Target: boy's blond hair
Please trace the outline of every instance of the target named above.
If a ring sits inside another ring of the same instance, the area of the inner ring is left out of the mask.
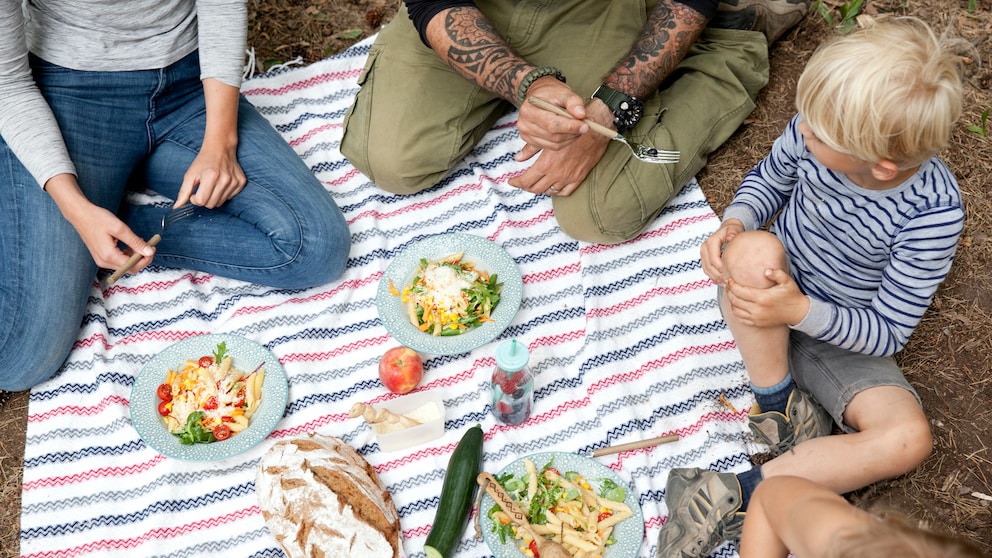
[[[960,538],[916,527],[903,515],[896,513],[888,513],[871,525],[853,532],[844,533],[834,537],[826,554],[827,558],[871,558],[895,556],[902,558],[985,558],[984,554],[972,543]]]
[[[888,159],[904,169],[918,166],[948,144],[952,126],[962,111],[962,86],[958,68],[959,58],[953,51],[951,42],[937,36],[925,22],[911,16],[868,22],[866,27],[826,43],[813,55],[799,79],[797,89],[797,107],[800,114],[814,133],[831,148],[861,161],[873,164]]]

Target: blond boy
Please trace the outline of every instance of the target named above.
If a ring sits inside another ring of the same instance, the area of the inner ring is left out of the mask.
[[[910,17],[884,20],[829,42],[813,55],[796,88],[798,113],[775,143],[770,154],[747,175],[724,214],[722,226],[701,246],[702,269],[719,285],[720,306],[741,353],[758,404],[750,417],[751,432],[779,456],[738,475],[699,469],[675,469],[670,473],[665,497],[670,514],[659,536],[658,558],[702,557],[726,540],[738,538],[751,494],[762,479],[782,475],[802,476],[840,494],[913,470],[931,453],[932,437],[918,397],[891,356],[905,346],[951,266],[965,214],[955,177],[934,154],[947,145],[952,126],[961,112],[961,83],[955,54],[924,22]],[[843,433],[830,436],[835,423]]]

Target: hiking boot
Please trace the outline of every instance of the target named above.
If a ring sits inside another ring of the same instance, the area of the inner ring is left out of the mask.
[[[723,542],[739,538],[745,514],[740,511],[742,500],[742,488],[734,473],[721,473],[703,469],[672,469],[667,480],[665,496],[669,515],[659,534],[656,558],[704,558]]]
[[[777,456],[787,452],[803,441],[830,434],[833,426],[833,418],[804,390],[796,388],[789,397],[786,407],[786,414],[773,411],[763,412],[755,406],[749,415],[749,427],[757,441],[770,446],[772,455]]]
[[[710,20],[709,25],[718,28],[760,31],[767,37],[768,45],[772,43],[788,30],[795,26],[806,16],[811,4],[811,0],[725,0],[719,2],[716,15]]]

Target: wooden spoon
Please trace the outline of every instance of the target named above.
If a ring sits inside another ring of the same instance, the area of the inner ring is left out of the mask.
[[[490,473],[483,471],[477,477],[477,483],[493,498],[518,526],[524,528],[535,542],[540,558],[572,558],[571,553],[559,543],[536,533],[529,522],[526,515],[512,498],[504,490]]]

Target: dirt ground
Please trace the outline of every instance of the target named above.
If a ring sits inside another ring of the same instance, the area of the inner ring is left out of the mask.
[[[958,177],[967,207],[965,230],[953,268],[916,333],[898,359],[923,400],[935,438],[934,452],[921,467],[909,474],[871,486],[848,496],[858,505],[869,509],[894,509],[936,529],[970,539],[992,552],[992,387],[992,284],[990,280],[992,213],[992,141],[983,131],[982,113],[992,108],[992,0],[866,0],[859,13],[915,15],[928,21],[938,29],[967,40],[974,48],[962,54],[966,90],[964,115],[955,130],[951,147],[941,155]],[[771,81],[759,98],[758,107],[745,124],[714,156],[698,178],[715,211],[720,215],[741,178],[766,152],[794,112],[793,95],[796,80],[810,54],[822,40],[839,31],[837,23],[853,1],[823,0],[822,9],[834,22],[815,11],[771,48]],[[249,47],[253,49],[256,74],[277,64],[313,62],[337,52],[370,35],[395,15],[399,0],[249,0]],[[0,404],[0,558],[18,557],[20,493],[28,397],[25,391]]]

